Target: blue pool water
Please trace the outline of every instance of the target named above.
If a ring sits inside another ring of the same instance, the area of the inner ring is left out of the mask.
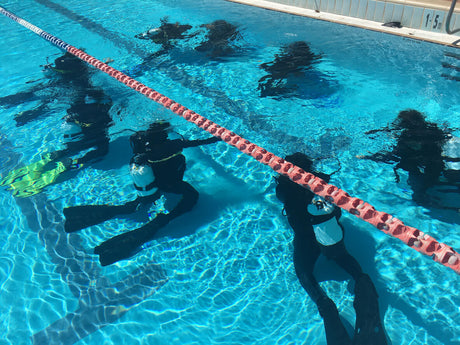
[[[147,248],[129,260],[101,268],[92,248],[122,231],[138,228],[146,219],[129,218],[109,221],[68,236],[63,232],[63,207],[85,204],[122,203],[135,198],[128,167],[130,151],[126,129],[144,129],[153,119],[170,119],[178,133],[188,138],[203,138],[208,136],[175,115],[98,71],[91,78],[114,99],[110,152],[102,161],[79,169],[73,177],[29,198],[15,198],[5,189],[0,190],[1,254],[0,267],[0,344],[326,344],[323,325],[315,306],[297,281],[292,261],[292,233],[274,194],[274,172],[224,143],[185,150],[187,161],[186,179],[200,192],[200,199],[193,211],[168,225]],[[240,26],[242,54],[226,59],[207,59],[184,43],[136,79],[202,115],[281,156],[300,150],[322,160],[318,168],[330,173],[341,166],[330,182],[456,249],[460,249],[459,213],[426,210],[412,201],[405,173],[396,185],[391,166],[358,159],[354,156],[390,147],[394,138],[382,134],[372,139],[363,132],[390,124],[401,109],[414,108],[426,114],[429,120],[457,130],[453,133],[460,137],[460,83],[441,76],[456,73],[441,64],[460,64],[446,53],[459,53],[451,48],[215,0],[100,1],[96,2],[32,0],[18,1],[6,0],[2,6],[37,26],[100,59],[111,57],[113,68],[129,71],[157,48],[153,43],[134,39],[134,35],[158,25],[162,17],[196,26],[221,18]],[[347,246],[376,284],[387,332],[393,344],[451,345],[460,343],[460,281],[456,273],[422,255],[353,216],[343,214]],[[68,106],[61,94],[40,118],[16,127],[15,114],[38,107],[39,101],[25,101],[17,107],[0,107],[0,157],[2,177],[14,169],[38,160],[42,154],[61,148],[64,141],[63,115]],[[6,17],[1,17],[0,97],[26,90],[30,82],[44,77],[41,66],[62,53],[49,43]],[[272,60],[281,46],[304,39],[321,58],[315,66],[315,92],[294,97],[260,98],[257,89],[258,81],[265,73],[258,65]],[[354,325],[353,295],[348,276],[323,258],[315,271],[347,322]]]

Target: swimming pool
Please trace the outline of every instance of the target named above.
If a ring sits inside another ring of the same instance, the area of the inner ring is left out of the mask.
[[[322,322],[316,309],[297,281],[292,265],[292,234],[274,194],[273,171],[224,144],[185,151],[187,162],[186,178],[200,193],[200,202],[190,214],[164,228],[158,239],[132,259],[102,269],[92,251],[97,244],[125,229],[138,227],[142,219],[114,220],[68,236],[63,233],[62,208],[71,205],[128,201],[135,195],[128,169],[130,150],[125,129],[143,129],[154,119],[171,119],[180,135],[202,139],[203,133],[164,109],[98,72],[92,79],[115,100],[110,152],[102,161],[79,170],[74,178],[47,188],[45,192],[27,199],[14,199],[9,191],[1,190],[2,218],[1,305],[3,343],[7,344],[52,343],[109,344],[155,344],[172,343],[325,344]],[[225,60],[208,60],[184,45],[161,59],[153,70],[145,71],[136,79],[280,156],[299,150],[324,159],[321,168],[329,172],[343,166],[330,182],[456,248],[460,248],[458,215],[447,212],[434,214],[412,202],[406,181],[395,184],[391,166],[355,159],[355,155],[379,150],[392,142],[390,137],[371,139],[363,132],[388,125],[402,109],[413,108],[426,113],[429,120],[454,128],[460,121],[458,82],[441,76],[453,72],[442,66],[442,62],[456,63],[447,53],[458,53],[455,49],[228,3],[224,1],[138,1],[137,10],[128,2],[98,1],[98,8],[75,1],[7,1],[5,8],[99,59],[111,56],[113,67],[125,71],[140,63],[144,55],[158,48],[151,43],[137,40],[132,36],[157,25],[162,17],[196,26],[222,18],[241,26],[243,54]],[[454,344],[459,341],[459,276],[350,215],[343,215],[349,249],[376,283],[388,333],[394,344]],[[35,101],[22,103],[18,108],[1,107],[2,176],[11,170],[37,160],[40,155],[60,147],[63,140],[62,117],[68,104],[53,101],[44,116],[17,127],[14,116],[39,104]],[[329,91],[303,97],[260,98],[256,85],[265,72],[257,66],[272,59],[282,45],[305,39],[322,58],[315,68]],[[0,95],[10,95],[27,88],[27,82],[44,76],[39,66],[61,54],[58,49],[6,18],[2,18],[3,35]],[[340,278],[323,283],[330,296],[335,300],[344,317],[353,325],[354,313],[346,275],[323,260],[317,270],[321,279]],[[73,319],[73,327],[65,327]]]

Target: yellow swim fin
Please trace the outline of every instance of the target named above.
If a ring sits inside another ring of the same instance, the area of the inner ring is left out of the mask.
[[[15,174],[14,179],[7,176],[9,184],[9,189],[12,190],[12,194],[17,197],[28,197],[39,193],[47,186],[54,183],[60,174],[67,170],[67,168],[62,161],[56,161],[56,167],[52,169],[43,171],[39,169],[44,167],[49,161],[44,164],[41,162],[32,163],[32,167],[29,166],[28,173],[24,175],[24,170],[19,173]]]
[[[25,179],[28,180],[32,180],[36,179],[38,175],[40,175],[42,171],[44,166],[49,163],[52,159],[50,154],[46,154],[42,159],[38,161],[10,172],[0,181],[0,186],[6,186],[16,182],[17,181]]]

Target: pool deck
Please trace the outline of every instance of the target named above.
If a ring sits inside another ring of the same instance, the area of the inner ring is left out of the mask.
[[[383,26],[381,22],[374,21],[348,16],[340,15],[332,13],[304,8],[278,3],[272,1],[258,0],[227,0],[232,2],[259,7],[271,10],[277,11],[338,23],[386,33],[421,40],[444,45],[460,48],[460,36],[456,35],[452,35],[445,33],[416,29],[408,27],[396,28]],[[448,0],[392,0],[387,2],[389,3],[430,8],[434,10],[449,11],[452,1]],[[458,0],[455,9],[455,13],[460,12],[460,0]],[[454,29],[460,26],[457,22],[457,24]]]

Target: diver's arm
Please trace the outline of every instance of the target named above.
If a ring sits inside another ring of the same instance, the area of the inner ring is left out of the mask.
[[[376,162],[391,163],[399,162],[401,160],[398,156],[391,152],[378,152],[371,155],[357,155],[356,158],[362,159],[366,159],[371,160]]]
[[[390,133],[393,131],[387,126],[379,129],[375,129],[367,131],[363,134],[367,135],[374,134],[380,132],[385,132]]]
[[[183,148],[196,147],[198,146],[211,144],[221,140],[221,138],[219,137],[212,137],[207,139],[189,140],[183,140],[182,142]]]

